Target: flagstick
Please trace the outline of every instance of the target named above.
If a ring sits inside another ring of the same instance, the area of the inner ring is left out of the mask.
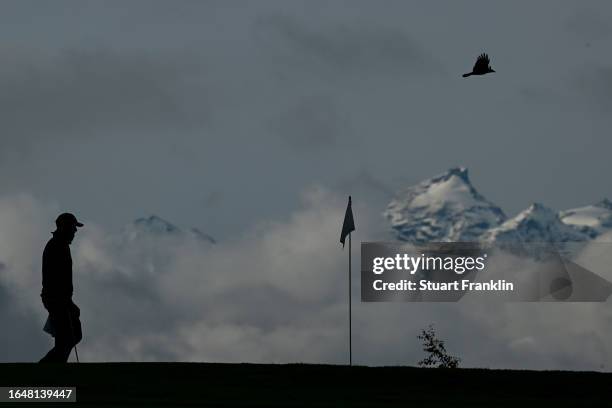
[[[351,285],[351,247],[351,233],[349,233],[349,365],[352,366],[352,309],[351,292],[352,294]]]

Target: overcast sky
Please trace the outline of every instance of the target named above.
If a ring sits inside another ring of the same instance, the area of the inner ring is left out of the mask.
[[[118,227],[151,212],[184,226],[197,226],[219,239],[235,235],[258,220],[286,216],[297,206],[304,187],[321,184],[359,199],[358,182],[380,191],[395,191],[457,165],[469,166],[475,187],[511,215],[537,201],[559,209],[590,203],[612,194],[609,179],[610,126],[612,105],[611,7],[604,2],[385,2],[297,1],[220,2],[22,2],[5,3],[0,21],[0,89],[0,121],[5,126],[0,144],[0,184],[4,193],[26,192],[102,224]],[[489,52],[496,75],[462,79],[480,52]]]
[[[94,277],[106,270],[116,290],[151,295],[140,304],[139,318],[173,285],[148,280],[134,259],[106,241],[133,219],[154,213],[181,226],[195,226],[221,241],[206,272],[215,276],[251,261],[238,256],[246,245],[250,252],[279,256],[269,249],[299,229],[307,245],[301,279],[310,280],[305,270],[317,269],[321,275],[345,267],[342,258],[317,266],[308,263],[325,253],[334,258],[343,209],[348,193],[369,218],[356,216],[361,240],[374,240],[386,227],[378,216],[394,192],[457,165],[467,166],[476,189],[512,216],[535,200],[558,210],[579,206],[612,196],[609,129],[612,121],[612,5],[605,1],[429,1],[260,1],[254,2],[123,1],[5,2],[0,17],[0,124],[0,176],[1,272],[0,302],[10,303],[13,284],[32,295],[39,289],[40,253],[58,211],[71,210],[90,227],[77,250],[90,264],[80,259],[82,290],[91,289],[83,314],[98,310]],[[283,281],[278,294],[286,300],[263,311],[264,320],[250,320],[243,310],[204,319],[175,317],[191,305],[210,309],[213,296],[200,304],[167,299],[167,320],[175,321],[185,343],[212,334],[212,340],[184,355],[157,331],[130,338],[137,346],[114,349],[115,341],[95,343],[90,352],[99,360],[135,357],[232,360],[297,361],[300,355],[285,339],[299,339],[309,351],[306,360],[339,362],[343,357],[343,297],[340,277],[333,289],[316,291],[317,306],[300,308],[289,279],[280,272],[292,268],[262,261],[251,273],[279,273],[260,282]],[[368,342],[393,351],[378,358],[372,345],[363,361],[385,363],[407,360],[403,342],[416,342],[412,326]],[[490,340],[491,360],[474,354],[471,364],[509,366],[516,351],[507,344],[532,335],[525,327]],[[459,337],[470,332],[479,313],[419,304],[423,325],[440,315],[473,316],[455,323],[443,319],[438,323]],[[43,308],[34,296],[32,305],[3,310],[5,320],[24,312],[36,337]],[[495,74],[482,77],[461,78],[481,52],[489,53]],[[584,359],[565,360],[564,345],[556,349],[561,357],[542,357],[541,366],[567,368],[583,367]],[[405,305],[385,306],[386,315],[417,318],[416,308]],[[321,306],[327,320],[319,331],[311,329],[306,316]],[[307,320],[284,327],[291,314],[275,314],[281,303]],[[259,338],[264,322],[286,332],[277,337]],[[227,301],[229,291],[260,285],[236,278],[235,287],[221,290]],[[47,344],[44,338],[17,357],[26,360],[33,351],[42,352]],[[591,359],[612,363],[612,351],[605,349]],[[236,341],[215,354],[213,345],[229,337]],[[185,282],[189,268],[175,266],[176,280]],[[222,255],[240,258],[237,265],[224,264]],[[271,236],[266,247],[250,242]],[[374,318],[378,305],[364,310]],[[20,346],[20,337],[3,340]],[[254,332],[242,332],[244,320]],[[181,252],[177,259],[193,259]],[[535,320],[523,324],[538,328]],[[311,222],[299,223],[310,214]]]

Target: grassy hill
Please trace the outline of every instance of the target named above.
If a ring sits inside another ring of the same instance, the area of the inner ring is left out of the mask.
[[[474,407],[595,407],[612,406],[612,374],[591,372],[531,371],[468,369],[447,370],[406,367],[374,367],[297,364],[279,365],[191,363],[124,363],[45,365],[13,363],[0,365],[0,386],[77,386],[77,403],[66,406],[119,407],[135,406],[150,407],[162,406],[275,407]]]

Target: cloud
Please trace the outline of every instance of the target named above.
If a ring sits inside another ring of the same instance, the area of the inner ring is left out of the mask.
[[[232,359],[247,361],[283,356],[275,354],[276,345],[283,343],[287,357],[295,342],[307,345],[309,337],[326,336],[337,331],[335,303],[344,280],[344,273],[338,274],[329,271],[344,271],[344,258],[338,244],[338,220],[342,218],[343,207],[323,191],[314,190],[306,194],[308,209],[296,214],[286,222],[271,222],[263,224],[246,236],[232,243],[212,246],[193,237],[154,236],[127,242],[123,234],[111,234],[90,222],[80,232],[72,248],[75,272],[76,301],[81,305],[85,335],[82,354],[95,361],[116,360],[152,360],[163,359],[200,360],[208,357],[212,360]],[[38,259],[49,229],[42,220],[51,219],[51,211],[39,210],[34,219],[41,222],[19,225],[30,219],[35,199],[8,198],[0,203],[0,222],[3,226],[0,241],[14,250],[1,254],[9,272],[3,275],[2,284],[27,295],[14,300],[25,310],[33,312],[41,325],[44,317],[38,294],[40,287],[40,267]],[[214,355],[210,352],[220,348],[226,335],[228,342],[248,342]],[[303,353],[301,359],[315,361],[319,358],[314,352],[321,347]],[[23,240],[7,231],[25,231]],[[10,349],[1,359],[11,360]],[[32,204],[29,209],[20,203],[24,200]],[[257,353],[260,344],[268,344]],[[295,338],[296,333],[308,338]]]
[[[605,39],[612,34],[612,26],[606,16],[606,12],[601,9],[597,10],[590,8],[581,8],[567,18],[565,24],[567,30],[586,41],[597,41]]]
[[[86,227],[79,231],[72,249],[75,273],[75,301],[81,306],[84,338],[79,350],[83,361],[188,361],[345,363],[347,355],[347,251],[341,249],[338,236],[347,199],[320,187],[304,191],[301,207],[285,219],[267,220],[241,235],[212,246],[190,234],[137,236],[109,231],[85,219]],[[379,211],[355,200],[354,207],[357,229],[354,234],[353,339],[355,361],[364,364],[415,364],[423,355],[416,334],[432,322],[452,353],[462,358],[464,366],[565,369],[598,369],[612,364],[612,350],[606,341],[612,334],[609,322],[612,316],[606,304],[509,304],[466,301],[448,304],[416,303],[360,303],[359,298],[359,242],[384,239],[386,227],[380,224]],[[40,255],[56,211],[53,205],[44,204],[31,196],[0,196],[0,261],[5,267],[0,270],[0,326],[12,325],[17,315],[22,324],[2,341],[0,361],[35,361],[43,355],[52,340],[40,330],[46,315],[40,303]]]
[[[42,357],[42,351],[46,346],[46,339],[40,335],[42,328],[39,316],[30,310],[23,310],[23,299],[16,296],[11,293],[13,288],[0,283],[0,323],[2,326],[2,336],[0,336],[0,348],[4,351],[1,360],[16,361],[33,361],[38,355],[38,358]],[[0,272],[0,277],[4,276]]]
[[[68,141],[82,141],[102,135],[114,140],[119,132],[125,138],[125,132],[147,132],[156,129],[171,130],[178,126],[185,128],[200,126],[207,122],[207,98],[199,96],[199,104],[192,104],[191,99],[198,89],[204,91],[201,83],[193,80],[195,71],[203,69],[196,59],[173,55],[151,54],[146,52],[120,51],[108,48],[73,48],[47,52],[34,49],[15,50],[8,48],[2,50],[4,59],[11,62],[0,66],[0,119],[3,124],[3,136],[0,149],[26,150],[36,143],[58,144]]]
[[[602,64],[598,62],[585,69],[575,73],[572,78],[572,84],[574,88],[580,92],[580,94],[585,101],[590,103],[589,105],[594,111],[607,114],[612,108],[612,66]]]
[[[340,138],[348,134],[348,120],[341,115],[332,98],[321,95],[314,95],[301,98],[291,107],[270,122],[270,129],[291,147],[301,152],[321,149],[335,146]]]
[[[259,18],[254,25],[254,32],[257,39],[279,59],[298,71],[305,70],[335,77],[352,76],[359,77],[360,72],[380,75],[395,75],[439,73],[442,67],[431,55],[400,29],[372,24],[368,22],[356,22],[342,21],[316,28],[306,24],[296,18],[277,14]]]

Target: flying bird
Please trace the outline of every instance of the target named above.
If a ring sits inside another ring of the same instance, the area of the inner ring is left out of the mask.
[[[482,53],[477,59],[472,70],[472,72],[464,74],[463,75],[464,78],[473,75],[482,75],[493,72],[497,72],[491,69],[489,56],[486,53]]]

